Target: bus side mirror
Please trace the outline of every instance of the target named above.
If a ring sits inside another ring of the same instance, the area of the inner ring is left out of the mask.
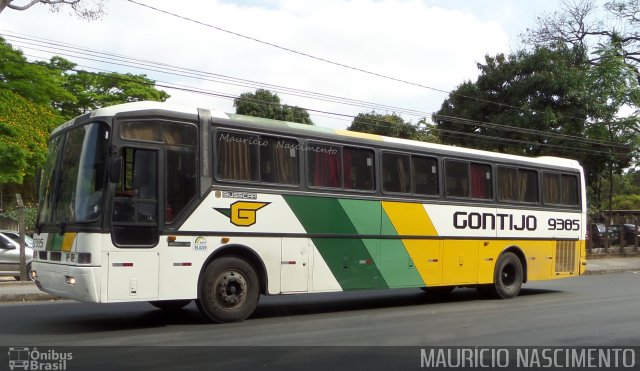
[[[110,174],[110,178],[109,178],[111,183],[118,183],[120,180],[121,173],[122,167],[122,156],[113,156],[111,163]]]

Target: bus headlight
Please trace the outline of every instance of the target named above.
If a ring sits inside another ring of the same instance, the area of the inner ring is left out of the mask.
[[[69,276],[65,276],[65,280],[66,284],[70,285],[74,285],[76,284],[76,280],[75,277]]]

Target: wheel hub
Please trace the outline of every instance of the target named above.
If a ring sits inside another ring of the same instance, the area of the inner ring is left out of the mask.
[[[225,271],[219,278],[216,287],[216,295],[223,307],[230,308],[235,307],[241,304],[246,297],[247,287],[247,283],[244,277],[238,271]]]
[[[506,286],[510,286],[514,284],[516,279],[516,270],[514,266],[510,265],[506,265],[503,269],[501,273],[501,277],[502,283]]]

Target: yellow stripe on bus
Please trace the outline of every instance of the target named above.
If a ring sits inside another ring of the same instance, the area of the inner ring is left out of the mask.
[[[384,139],[379,135],[372,134],[359,132],[350,131],[346,130],[336,129],[335,132],[340,135],[349,136],[363,139],[367,139],[381,141]]]
[[[398,235],[433,236],[438,236],[437,232],[423,205],[416,203],[388,202],[383,201],[382,204],[384,210],[391,221]],[[427,239],[423,240],[413,239],[403,239],[402,241],[418,272],[427,286],[441,284],[442,276],[442,241],[438,239]]]
[[[66,252],[70,252],[72,250],[73,244],[77,235],[77,233],[65,233],[64,236],[62,244],[62,251]]]

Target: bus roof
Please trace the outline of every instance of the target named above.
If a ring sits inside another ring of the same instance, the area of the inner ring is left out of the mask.
[[[213,109],[205,108],[209,111],[212,117],[248,123],[271,128],[278,127],[282,129],[287,128],[304,131],[321,135],[331,134],[346,137],[385,142],[408,147],[431,149],[440,152],[447,152],[470,156],[500,158],[509,161],[516,161],[538,165],[551,165],[578,170],[582,169],[578,161],[570,159],[550,156],[530,157],[514,155],[455,146],[432,143],[359,132],[349,131],[345,129],[333,129],[329,128],[255,117],[228,113]],[[192,115],[198,115],[198,108],[162,102],[148,101],[142,101],[115,105],[94,110],[90,113],[90,117],[113,116],[119,113],[156,110],[174,112]],[[68,124],[66,123],[57,128],[54,132]]]

